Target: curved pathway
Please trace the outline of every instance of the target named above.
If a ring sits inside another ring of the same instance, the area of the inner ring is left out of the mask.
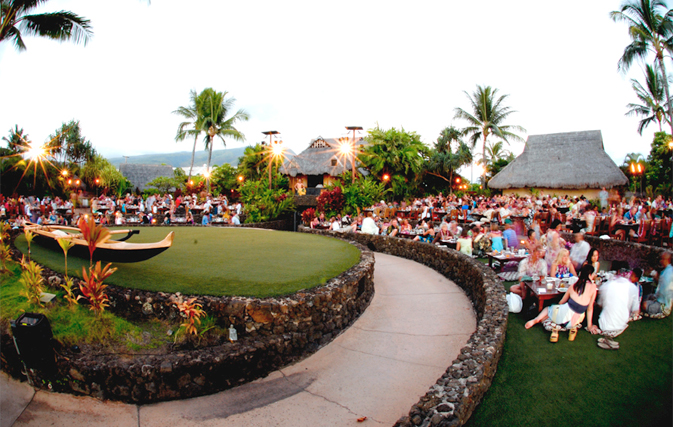
[[[273,373],[266,378],[209,396],[147,405],[133,405],[33,390],[27,385],[8,378],[4,373],[0,378],[0,426],[162,426],[169,425],[192,426],[344,426],[357,424],[357,418],[368,417],[364,425],[391,425],[407,412],[450,365],[475,329],[476,320],[470,301],[459,287],[433,270],[418,263],[389,255],[376,253],[375,280],[376,293],[370,306],[354,324],[329,344],[308,358]]]

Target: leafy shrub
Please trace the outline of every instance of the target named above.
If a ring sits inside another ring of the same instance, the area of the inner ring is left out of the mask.
[[[43,287],[42,287],[44,280],[42,276],[42,267],[32,261],[25,263],[22,259],[22,266],[23,270],[19,281],[24,287],[21,295],[27,298],[31,304],[41,305],[40,301],[40,297],[43,291]]]
[[[308,208],[302,212],[302,220],[307,226],[316,216],[316,210],[313,208]]]
[[[198,335],[196,323],[201,324],[201,317],[205,316],[205,312],[202,308],[202,304],[196,303],[196,297],[194,297],[187,300],[187,301],[175,303],[179,310],[181,315],[185,318],[185,322],[180,325],[180,328],[184,330],[186,334]],[[177,332],[176,334],[176,340],[177,338]]]
[[[343,209],[345,200],[341,188],[337,186],[330,190],[324,191],[317,197],[317,211],[324,213],[328,218],[340,213]]]
[[[249,180],[243,183],[240,188],[241,198],[244,205],[246,214],[246,223],[263,222],[273,220],[284,214],[294,210],[294,200],[291,193],[283,189],[269,189],[267,180],[262,179],[260,180]]]
[[[385,195],[391,190],[385,188],[385,184],[370,176],[358,179],[353,184],[349,178],[350,174],[344,174],[344,182],[337,183],[333,188],[340,187],[344,200],[344,209],[347,213],[351,214],[355,213],[358,209],[364,209],[383,199]]]
[[[83,299],[87,299],[90,305],[90,309],[100,315],[108,304],[109,300],[105,290],[108,287],[102,282],[115,272],[118,268],[111,268],[111,263],[109,263],[103,268],[101,268],[101,263],[99,260],[95,265],[89,268],[89,274],[83,266],[82,271],[82,275],[84,279],[79,285],[82,295],[78,296],[76,300]]]

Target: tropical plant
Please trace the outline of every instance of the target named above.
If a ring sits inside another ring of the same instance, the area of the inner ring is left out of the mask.
[[[8,136],[3,137],[2,140],[6,142],[8,149],[15,153],[21,151],[26,144],[29,139],[28,134],[24,134],[24,130],[18,128],[18,125],[15,125],[14,129],[10,129]]]
[[[184,330],[185,334],[197,335],[198,333],[196,323],[201,324],[201,318],[206,314],[202,307],[202,305],[196,302],[197,298],[193,297],[185,301],[175,303],[179,310],[181,315],[186,320],[180,325],[180,329]],[[176,340],[178,335],[176,332]]]
[[[640,121],[638,127],[638,132],[641,136],[643,131],[650,124],[655,121],[658,123],[660,133],[662,130],[662,121],[666,121],[667,116],[664,104],[664,88],[656,63],[655,66],[647,65],[645,70],[646,78],[646,87],[643,87],[640,82],[635,79],[631,79],[633,89],[641,104],[630,103],[626,105],[629,109],[625,115],[629,116],[633,115],[643,117]]]
[[[71,165],[75,164],[79,166],[84,163],[92,161],[97,154],[90,141],[85,138],[82,133],[79,121],[71,120],[70,122],[62,124],[54,133],[49,136],[50,141],[47,147],[48,154],[58,161],[67,165]]]
[[[317,211],[324,213],[328,218],[339,214],[343,209],[345,199],[342,192],[341,187],[334,187],[333,189],[322,192],[317,198]]]
[[[41,305],[40,298],[43,291],[43,284],[44,280],[42,276],[42,267],[37,264],[33,261],[26,262],[22,259],[22,272],[19,281],[24,287],[21,293],[22,296],[26,297],[31,304]]]
[[[656,132],[652,142],[650,152],[647,159],[648,166],[645,171],[646,182],[654,187],[655,192],[659,194],[673,194],[673,189],[671,185],[673,171],[672,164],[673,141],[670,135],[664,132]]]
[[[294,201],[292,193],[282,188],[278,188],[268,189],[268,180],[264,179],[258,180],[246,180],[240,187],[241,200],[245,207],[246,218],[244,222],[249,223],[263,222],[273,220],[281,216],[294,210]]]
[[[452,126],[442,130],[438,138],[433,147],[428,154],[426,164],[423,170],[428,174],[438,177],[449,183],[450,188],[452,188],[454,172],[461,167],[472,162],[473,158],[470,147],[462,141],[462,132]],[[454,153],[452,147],[454,140],[456,143],[456,152]]]
[[[386,174],[389,176],[393,193],[396,197],[405,198],[415,191],[423,165],[423,155],[427,154],[428,148],[421,142],[419,134],[412,132],[408,132],[403,129],[398,130],[394,128],[386,130],[377,127],[369,130],[365,139],[367,143],[359,157],[360,162],[366,166],[373,175],[380,179]]]
[[[238,162],[238,172],[248,180],[255,180],[259,179],[263,176],[268,164],[268,160],[265,156],[265,147],[258,143],[254,146],[249,146],[245,148],[243,156],[239,157]]]
[[[67,258],[69,249],[73,247],[74,243],[71,239],[67,238],[57,238],[57,241],[62,250],[64,254],[65,270],[65,274],[66,280],[68,277],[68,273]]]
[[[4,241],[0,242],[0,261],[2,269],[0,273],[4,273],[9,271],[7,268],[6,264],[11,260],[11,254],[10,250],[9,245],[8,245]]]
[[[34,9],[46,1],[44,0],[1,0],[0,4],[2,19],[0,23],[0,43],[11,40],[17,50],[22,51],[26,50],[22,35],[39,36],[61,41],[71,41],[77,44],[81,43],[85,45],[93,34],[89,20],[69,11],[62,11],[49,13],[31,14]]]
[[[162,194],[168,193],[172,188],[179,188],[182,184],[181,180],[177,179],[174,177],[165,177],[161,176],[163,177],[158,177],[147,183],[147,186],[149,186],[157,188],[158,192]]]
[[[344,198],[344,211],[349,214],[357,213],[361,210],[370,206],[382,199],[392,190],[386,187],[384,183],[376,179],[371,176],[367,176],[353,183],[349,172],[343,174],[342,179],[334,183],[329,189],[340,187]]]
[[[30,230],[25,228],[24,233],[27,244],[28,254],[29,260],[31,256],[31,244],[35,236],[35,234]]]
[[[225,163],[224,165],[218,167],[214,167],[211,177],[211,181],[213,188],[213,194],[222,194],[237,188],[239,184],[237,177],[238,177],[238,173],[237,169],[230,165]]]
[[[307,208],[307,209],[303,211],[301,216],[304,224],[309,225],[312,220],[316,217],[316,209],[312,208]]]
[[[482,142],[482,158],[486,158],[486,147],[487,139],[491,134],[508,143],[510,140],[523,141],[521,137],[512,131],[527,132],[522,126],[504,124],[504,121],[515,111],[504,104],[509,95],[498,96],[498,90],[489,86],[478,86],[476,90],[471,95],[464,91],[471,104],[471,113],[461,108],[455,108],[455,118],[462,119],[468,122],[468,126],[462,131],[470,137],[472,148],[476,145],[480,139]],[[485,176],[482,183],[485,187]]]
[[[118,268],[112,268],[109,262],[105,267],[101,268],[101,261],[98,261],[94,266],[90,266],[88,274],[86,268],[82,267],[82,276],[84,280],[80,282],[79,286],[81,294],[76,299],[86,299],[90,305],[90,309],[100,315],[109,304],[109,299],[105,290],[108,286],[104,284],[104,280],[113,274]]]
[[[197,128],[206,132],[205,143],[206,147],[209,151],[207,164],[207,168],[210,169],[214,140],[216,136],[221,139],[226,148],[226,143],[225,138],[231,138],[237,141],[244,141],[245,137],[235,126],[242,121],[247,121],[249,117],[248,113],[241,109],[231,115],[236,100],[233,97],[227,98],[228,92],[218,92],[211,88],[205,88],[198,96],[195,103],[197,110]]]
[[[87,242],[90,254],[90,268],[93,263],[93,254],[98,244],[106,241],[110,238],[110,233],[108,229],[102,225],[96,224],[92,215],[83,215],[79,220],[77,225],[82,234],[82,238]]]
[[[94,156],[88,160],[84,166],[80,171],[80,176],[90,189],[96,187],[105,190],[109,190],[116,194],[121,187],[122,193],[128,189],[131,184],[123,175],[112,163],[102,156],[98,154],[94,154]]]
[[[70,307],[72,307],[78,304],[78,299],[74,292],[74,282],[73,278],[66,277],[64,282],[61,286],[65,293],[64,297],[68,303]]]
[[[203,131],[204,130],[200,127],[197,103],[199,98],[195,90],[190,90],[190,104],[187,106],[181,106],[172,113],[182,116],[185,120],[179,124],[175,139],[177,143],[184,140],[189,136],[194,136],[194,143],[191,158],[189,173],[187,179],[191,180],[193,170],[196,146],[197,146],[198,138]]]
[[[636,60],[646,62],[650,54],[653,54],[661,72],[661,81],[666,95],[668,120],[673,133],[673,106],[667,101],[671,99],[669,84],[665,64],[665,54],[673,51],[673,10],[668,10],[666,2],[662,0],[631,0],[623,3],[620,10],[611,12],[610,17],[615,22],[627,22],[631,43],[625,49],[618,63],[618,69],[623,72],[627,72]]]

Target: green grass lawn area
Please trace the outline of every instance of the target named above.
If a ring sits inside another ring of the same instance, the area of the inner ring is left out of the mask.
[[[484,426],[656,426],[671,425],[672,416],[673,384],[673,325],[671,317],[662,320],[644,319],[631,323],[624,333],[615,339],[620,343],[620,350],[608,351],[596,346],[598,335],[592,335],[585,330],[579,331],[575,341],[569,342],[567,333],[560,333],[559,342],[555,344],[549,342],[550,333],[539,325],[525,331],[524,324],[528,319],[522,314],[510,313],[504,350],[493,384],[467,424],[471,427]],[[506,288],[513,284],[508,282]]]
[[[332,238],[307,234],[255,229],[206,227],[142,227],[139,235],[134,236],[127,242],[134,243],[156,242],[161,240],[171,231],[175,232],[173,246],[161,254],[149,260],[137,263],[113,264],[119,269],[105,282],[125,287],[145,290],[221,296],[232,295],[262,297],[286,295],[323,284],[359,262],[360,254],[359,250],[346,242]],[[64,271],[64,253],[46,249],[33,242],[31,249],[33,260],[60,272]],[[69,256],[68,261],[69,274],[81,276],[82,266],[88,266],[89,261]],[[22,234],[16,240],[16,246],[26,254],[28,249],[25,239]]]

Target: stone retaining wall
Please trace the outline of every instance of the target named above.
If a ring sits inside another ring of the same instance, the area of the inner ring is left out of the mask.
[[[411,409],[408,415],[399,419],[395,426],[460,426],[466,422],[489,388],[496,372],[498,362],[502,354],[507,325],[508,309],[503,286],[494,273],[485,264],[452,250],[443,249],[427,243],[415,242],[407,239],[363,234],[344,234],[328,231],[313,230],[305,227],[300,227],[300,231],[317,234],[324,234],[358,242],[372,250],[416,261],[437,271],[460,286],[471,300],[477,315],[477,328],[452,364],[430,389]]]
[[[627,262],[631,269],[638,267],[648,274],[653,269],[661,269],[660,262],[661,254],[669,250],[665,248],[618,240],[616,239],[601,239],[597,237],[589,236],[585,236],[585,240],[593,247],[599,250],[599,258],[610,262],[617,261]],[[567,241],[574,242],[572,233],[564,233],[560,235]]]
[[[80,354],[68,348],[59,348],[57,362],[58,373],[52,378],[37,378],[53,390],[133,403],[145,403],[204,395],[220,391],[266,376],[271,372],[307,356],[334,338],[364,312],[374,294],[373,276],[375,259],[373,253],[364,247],[353,242],[361,251],[360,263],[321,286],[281,298],[255,298],[198,296],[197,300],[206,312],[216,317],[220,326],[228,327],[234,324],[240,340],[205,348],[187,349],[183,347],[175,348],[166,354],[102,354],[84,349]],[[186,297],[176,294],[131,290],[110,285],[108,292],[111,302],[110,310],[130,318],[154,318],[176,319],[180,315],[174,303]],[[8,331],[4,331],[1,338],[2,369],[14,376],[20,376],[21,368]],[[51,286],[56,286],[63,277],[45,267],[44,275]]]

